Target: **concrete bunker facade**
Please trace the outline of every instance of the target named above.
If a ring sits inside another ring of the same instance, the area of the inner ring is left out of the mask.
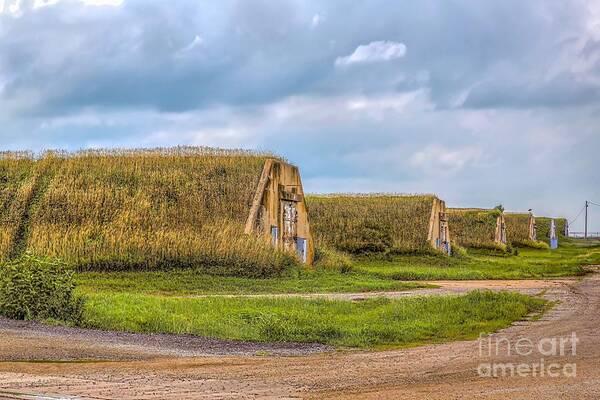
[[[305,201],[304,192],[299,171],[297,167],[276,159],[266,159],[256,190],[245,227],[245,233],[250,234],[254,233],[263,237],[275,247],[290,252],[295,252],[303,263],[312,264],[314,257],[314,247],[310,227],[307,207]]]
[[[451,253],[451,244],[449,222],[445,202],[436,197],[433,198],[431,215],[429,225],[428,236],[427,238],[431,247],[444,253],[449,254]]]

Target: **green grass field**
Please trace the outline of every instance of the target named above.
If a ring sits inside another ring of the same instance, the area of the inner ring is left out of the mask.
[[[282,277],[261,279],[215,276],[191,269],[183,270],[145,272],[83,272],[77,274],[77,283],[83,293],[101,291],[174,295],[297,293],[393,291],[418,288],[428,286],[423,282],[416,281],[443,279],[455,280],[474,279],[527,279],[584,275],[583,265],[600,264],[600,242],[564,241],[558,250],[521,249],[518,256],[496,255],[492,252],[471,250],[468,255],[461,257],[429,256],[400,256],[384,259],[362,258],[353,260],[353,270],[348,273],[324,270],[300,269],[289,271]]]
[[[333,271],[325,271],[299,270],[285,277],[259,279],[232,277],[213,276],[193,270],[174,270],[158,272],[81,273],[77,275],[77,282],[83,292],[92,292],[101,291],[174,295],[249,294],[290,293],[318,293],[392,291],[420,288],[431,286],[421,282],[404,282],[360,272],[343,274]]]
[[[179,298],[154,295],[104,292],[88,295],[85,316],[86,325],[95,328],[134,332],[191,334],[217,338],[266,342],[312,342],[328,344],[340,347],[355,347],[364,348],[402,346],[475,338],[482,332],[488,333],[505,327],[529,314],[541,312],[546,304],[544,300],[513,293],[474,292],[463,296],[443,296],[408,298],[393,300],[381,298],[358,302],[293,298]]]
[[[491,332],[505,327],[529,314],[542,311],[545,303],[542,299],[510,293],[475,292],[465,296],[441,296],[395,299],[371,299],[359,302],[291,297],[281,298],[197,297],[193,295],[230,294],[325,293],[405,290],[428,286],[426,279],[518,279],[560,277],[585,274],[583,265],[600,264],[600,242],[563,241],[559,250],[520,249],[518,255],[509,255],[480,250],[458,257],[432,256],[399,256],[384,259],[354,258],[351,272],[342,273],[335,270],[292,269],[282,277],[263,279],[213,276],[190,269],[156,272],[81,272],[77,274],[78,292],[87,298],[84,315],[85,326],[104,329],[141,332],[185,333],[227,339],[262,341],[292,341],[325,343],[340,347],[376,348],[405,346],[473,338],[481,332]]]
[[[398,257],[377,260],[371,259],[364,259],[356,261],[355,270],[379,277],[400,280],[429,280],[442,279],[455,280],[478,279],[521,279],[548,278],[583,275],[585,272],[582,267],[591,264],[600,264],[600,242],[564,241],[558,250],[545,250],[524,248],[519,250],[519,256],[506,256],[487,251],[471,251],[467,256],[455,258],[428,256],[416,257]]]

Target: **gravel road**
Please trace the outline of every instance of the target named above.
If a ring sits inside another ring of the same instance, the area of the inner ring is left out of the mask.
[[[424,399],[554,399],[559,398],[600,399],[600,276],[595,274],[580,280],[541,281],[522,281],[454,282],[446,284],[447,290],[459,293],[483,286],[498,290],[502,288],[523,291],[545,291],[546,298],[561,301],[540,320],[521,322],[491,336],[492,341],[500,340],[499,355],[480,355],[479,341],[464,341],[406,349],[374,352],[359,351],[333,352],[326,348],[309,346],[298,351],[300,345],[283,346],[278,354],[276,349],[255,348],[256,344],[243,344],[167,335],[135,335],[67,330],[30,325],[18,326],[6,321],[0,322],[0,359],[7,360],[0,363],[0,398],[26,398],[24,394],[93,399],[202,399],[298,398],[373,399],[391,398]],[[547,364],[576,365],[576,376],[509,376],[493,378],[478,375],[478,367],[489,362],[535,365],[542,356]],[[567,344],[566,355],[541,356],[537,351],[529,355],[508,354],[506,345],[525,338],[535,343],[548,339],[569,338],[574,331],[579,339],[575,355]],[[81,362],[14,362],[15,359],[43,360],[49,358],[100,360]],[[242,346],[241,353],[229,353],[222,348]]]

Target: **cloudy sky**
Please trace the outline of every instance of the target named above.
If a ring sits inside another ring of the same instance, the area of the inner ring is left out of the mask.
[[[537,214],[576,216],[585,199],[600,201],[600,0],[530,0],[367,1],[175,0],[0,0],[0,147],[5,150],[25,149],[197,145],[274,150],[301,167],[308,192],[435,192],[452,206],[490,207],[502,202],[510,210],[534,209]],[[595,229],[600,230],[600,206],[590,209]]]

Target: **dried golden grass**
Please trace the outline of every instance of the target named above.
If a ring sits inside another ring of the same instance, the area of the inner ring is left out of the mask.
[[[12,249],[17,239],[17,236],[33,190],[35,178],[33,175],[33,160],[24,153],[11,153],[5,152],[0,154],[0,261],[6,261],[11,255]]]
[[[496,249],[500,247],[495,241],[497,219],[501,212],[499,209],[474,209],[448,208],[447,213],[449,222],[449,226],[452,233],[452,240],[462,247],[475,248]]]
[[[529,235],[529,223],[530,215],[527,213],[505,213],[507,237],[508,242],[516,246],[529,246],[531,241]]]
[[[170,267],[203,267],[217,273],[258,276],[272,275],[294,261],[293,257],[275,250],[260,238],[244,235],[244,225],[267,154],[230,150],[184,147],[186,148],[139,150],[98,150],[73,153],[50,151],[38,159],[35,164],[39,176],[26,227],[26,249],[35,254],[58,257],[82,269],[120,270],[125,269],[152,269]]]
[[[312,233],[318,247],[323,246],[354,254],[370,252],[430,252],[427,240],[429,224],[434,197],[433,195],[358,194],[332,194],[334,195],[307,196]]]

